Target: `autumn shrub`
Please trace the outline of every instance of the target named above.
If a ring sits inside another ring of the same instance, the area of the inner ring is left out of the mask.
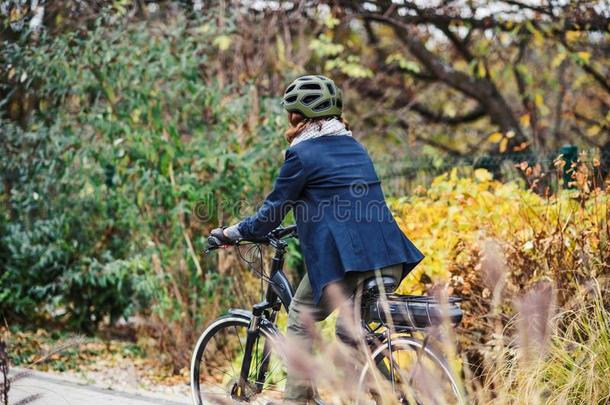
[[[463,369],[471,396],[480,403],[488,403],[500,397],[507,403],[606,403],[610,387],[598,377],[609,372],[608,353],[608,317],[607,284],[610,273],[610,203],[607,190],[586,175],[588,169],[580,163],[573,170],[574,189],[564,189],[545,198],[528,189],[525,184],[496,182],[485,170],[475,170],[472,176],[458,176],[456,171],[438,177],[428,189],[421,189],[412,197],[393,200],[392,206],[401,227],[414,240],[427,257],[400,286],[403,293],[430,293],[438,283],[448,286],[450,292],[464,298],[465,318],[457,332],[458,346],[463,357]],[[530,362],[525,362],[533,353],[543,353]]]
[[[429,188],[411,197],[392,200],[392,206],[400,226],[427,256],[402,285],[403,292],[422,293],[429,284],[440,282],[449,283],[454,291],[469,296],[491,297],[496,282],[505,282],[503,288],[513,294],[533,283],[546,277],[556,281],[563,302],[569,297],[569,293],[581,283],[608,272],[609,248],[609,201],[607,192],[599,187],[587,192],[578,189],[561,191],[549,197],[542,197],[516,182],[502,183],[492,180],[492,176],[482,168],[474,171],[473,176],[458,176],[456,170],[434,180]],[[494,281],[494,274],[482,274],[479,261],[482,247],[491,240],[498,244],[506,258],[506,274],[499,274],[503,279]]]

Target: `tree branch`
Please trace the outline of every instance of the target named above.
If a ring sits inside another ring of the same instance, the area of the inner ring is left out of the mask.
[[[480,105],[465,114],[456,116],[451,116],[445,115],[440,112],[433,111],[424,105],[415,101],[408,92],[402,92],[399,96],[392,101],[391,108],[394,109],[406,108],[415,111],[423,118],[428,121],[433,123],[444,124],[453,126],[476,121],[486,115],[486,110]],[[384,86],[371,86],[369,81],[364,80],[356,82],[356,87],[359,92],[367,95],[367,97],[377,100],[383,100],[387,97],[383,90]]]
[[[412,2],[406,2],[403,6],[396,9],[408,10],[405,15],[399,16],[404,23],[413,25],[426,24],[431,24],[437,26],[465,26],[480,30],[497,29],[507,32],[512,32],[516,25],[522,25],[527,22],[535,24],[537,20],[524,18],[516,18],[513,20],[499,20],[493,15],[481,18],[471,17],[465,17],[461,15],[450,12],[442,13],[443,8],[419,8]],[[593,9],[588,9],[586,14],[581,12],[572,13],[565,18],[563,23],[551,28],[556,32],[574,31],[601,32],[610,32],[607,19],[604,15],[597,12]],[[349,8],[363,10],[361,6],[362,2],[351,0],[340,0],[339,4]],[[544,21],[550,24],[555,23],[548,11],[549,10],[543,9],[547,12],[543,13],[550,17]],[[413,10],[417,10],[417,14],[408,13]],[[523,4],[518,2],[513,2],[516,4]]]
[[[485,116],[487,112],[480,105],[465,114],[457,116],[448,116],[438,112],[434,112],[428,109],[427,107],[420,103],[413,103],[410,108],[412,110],[417,112],[421,116],[430,122],[439,123],[450,125],[457,125],[476,121]]]
[[[462,156],[463,154],[462,152],[456,149],[450,147],[444,143],[435,141],[435,140],[428,138],[416,133],[415,138],[419,141],[426,144],[443,151],[452,156]],[[408,122],[402,118],[398,120],[398,125],[406,131],[408,130],[409,126]]]
[[[427,49],[423,43],[411,34],[409,25],[403,21],[377,13],[370,13],[366,11],[360,11],[360,15],[364,18],[386,24],[393,28],[398,39],[408,48],[410,52],[430,73],[446,84],[472,98],[476,99],[486,110],[492,121],[500,127],[503,132],[513,131],[518,135],[511,139],[517,143],[525,142],[526,138],[522,132],[521,128],[506,100],[501,95],[494,84],[485,78],[474,78],[449,66],[439,57]]]
[[[536,131],[538,118],[536,106],[527,92],[526,83],[519,69],[519,65],[525,54],[527,49],[527,45],[529,41],[529,34],[528,36],[522,37],[519,43],[519,47],[516,60],[512,64],[512,69],[517,85],[517,87],[522,104],[525,110],[530,114],[530,118],[532,130],[533,135],[536,140]]]
[[[610,93],[610,83],[606,76],[596,71],[588,62],[578,64],[585,72],[592,76],[594,80],[600,84],[605,90],[606,92]],[[575,51],[567,42],[565,35],[561,35],[560,40],[561,44],[570,52],[574,53]]]

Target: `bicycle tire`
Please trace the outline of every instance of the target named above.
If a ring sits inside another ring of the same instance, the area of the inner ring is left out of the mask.
[[[197,405],[202,405],[205,403],[214,403],[211,396],[220,396],[219,403],[226,403],[227,399],[235,401],[236,400],[229,391],[215,393],[207,392],[202,392],[201,373],[202,360],[205,360],[204,355],[210,344],[221,331],[232,328],[239,339],[239,329],[247,333],[248,327],[250,323],[250,319],[237,315],[231,314],[219,318],[210,324],[202,334],[198,340],[192,355],[191,364],[191,390],[193,403]],[[270,341],[277,336],[277,332],[265,326],[261,326],[259,330],[265,340],[262,355],[261,365],[269,366],[268,356],[264,353],[271,348]],[[267,370],[257,369],[255,365],[254,375],[257,381],[261,375],[265,375]],[[264,385],[256,382],[252,385],[257,389],[264,390]],[[224,389],[221,385],[215,384],[217,388]],[[243,401],[252,403],[251,398]],[[236,374],[233,378],[238,378],[238,370]]]
[[[448,363],[444,357],[428,346],[427,346],[420,340],[409,337],[398,337],[391,340],[391,352],[407,349],[416,354],[419,361],[421,355],[424,355],[433,362],[447,379],[450,385],[452,397],[456,401],[448,401],[446,397],[439,403],[446,403],[465,404],[464,396],[461,387],[456,378],[451,371]],[[376,347],[371,353],[372,363],[378,366],[381,362],[387,361],[388,345],[386,341]],[[364,366],[360,376],[359,383],[360,391],[356,399],[356,404],[360,405],[364,403],[362,394],[368,390],[366,381],[370,374],[369,370],[371,363]],[[435,403],[440,398],[435,398],[431,401],[426,401],[421,399],[414,399],[417,404]],[[408,389],[411,395],[418,387],[409,386],[413,384],[410,381]],[[390,381],[393,389],[394,387],[394,381]],[[407,399],[401,402],[410,403]]]

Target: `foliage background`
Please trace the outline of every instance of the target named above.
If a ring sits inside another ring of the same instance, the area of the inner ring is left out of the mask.
[[[465,326],[487,345],[498,325],[476,320],[489,311],[512,315],[511,296],[494,299],[499,277],[514,295],[546,277],[567,297],[591,278],[608,274],[608,207],[604,163],[610,147],[610,110],[608,8],[603,2],[523,3],[515,1],[441,2],[437,4],[340,1],[270,3],[137,1],[72,1],[43,2],[1,1],[0,97],[1,101],[0,312],[9,325],[34,326],[50,322],[59,327],[91,333],[120,319],[135,319],[140,335],[152,336],[154,348],[176,372],[188,364],[189,350],[203,325],[232,305],[255,299],[258,285],[229,251],[210,259],[200,254],[206,233],[219,224],[228,224],[252,212],[271,186],[285,146],[281,135],[287,123],[278,102],[284,85],[299,74],[315,71],[333,76],[346,92],[346,115],[383,173],[395,171],[424,156],[426,164],[482,155],[525,162],[518,170],[509,164],[492,168],[495,178],[518,180],[504,185],[493,180],[489,172],[467,168],[431,182],[427,166],[384,183],[403,229],[428,256],[404,290],[421,293],[439,281],[448,282],[457,293],[474,298]],[[578,190],[551,196],[551,179],[557,179],[552,157],[564,142],[597,150],[572,172]],[[480,253],[489,237],[498,241],[508,258],[496,283],[483,280]],[[294,277],[303,272],[298,250],[293,245],[289,264]]]

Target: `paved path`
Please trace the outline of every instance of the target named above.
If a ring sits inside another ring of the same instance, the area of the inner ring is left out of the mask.
[[[189,397],[167,396],[143,392],[121,392],[103,388],[81,384],[71,379],[65,379],[55,375],[39,372],[28,372],[28,376],[17,381],[12,385],[9,394],[9,405],[15,404],[29,395],[40,394],[40,398],[33,401],[31,405],[103,405],[107,404],[118,405],[144,405],[148,404],[161,405],[191,405]],[[11,376],[24,370],[11,369]]]

